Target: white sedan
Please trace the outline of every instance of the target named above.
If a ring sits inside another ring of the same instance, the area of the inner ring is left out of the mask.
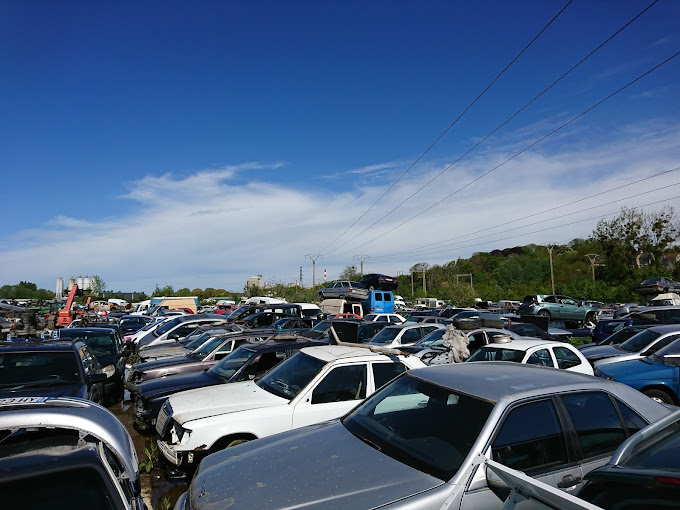
[[[563,369],[594,376],[593,368],[584,356],[574,347],[570,344],[561,342],[548,341],[537,339],[514,339],[510,341],[499,343],[492,343],[482,347],[466,360],[466,362],[487,361],[508,361]]]

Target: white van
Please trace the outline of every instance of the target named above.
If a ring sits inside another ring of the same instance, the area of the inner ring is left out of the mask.
[[[136,305],[136,306],[134,310],[130,315],[144,315],[150,308],[151,304],[151,300],[145,300],[140,302]]]
[[[356,301],[350,302],[343,298],[337,299],[326,299],[322,301],[319,306],[323,313],[334,315],[343,313],[354,314],[361,318],[363,317],[363,309],[361,303],[357,303]]]

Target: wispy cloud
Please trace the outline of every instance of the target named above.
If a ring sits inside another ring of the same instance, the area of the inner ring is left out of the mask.
[[[331,192],[268,182],[265,172],[278,166],[255,162],[176,174],[150,175],[129,183],[118,218],[97,218],[88,214],[78,218],[62,216],[46,219],[41,227],[22,231],[0,243],[0,281],[13,282],[17,274],[30,275],[39,285],[51,288],[57,276],[99,274],[112,290],[152,290],[156,284],[180,287],[211,287],[241,290],[247,278],[255,273],[279,281],[295,280],[303,265],[305,283],[311,283],[311,270],[304,254],[318,252],[343,231],[383,194],[392,179],[361,179],[360,185]],[[331,278],[352,262],[354,253],[371,254],[365,270],[394,273],[422,260],[438,263],[495,248],[588,236],[596,220],[528,235],[532,228],[509,232],[509,226],[486,229],[645,177],[680,165],[680,126],[659,121],[621,126],[605,140],[550,144],[519,156],[461,192],[455,191],[511,156],[521,140],[520,135],[452,168],[414,198],[405,202],[406,198],[445,167],[446,161],[425,162],[408,175],[317,263],[317,282],[324,267]],[[582,209],[680,181],[675,173],[551,213],[552,220],[540,228],[619,210],[621,203],[589,212]],[[394,161],[352,169],[352,175],[363,177],[404,167]],[[445,250],[430,248],[405,256],[404,251],[451,238],[461,238]],[[650,202],[649,197],[622,202],[632,206]],[[429,206],[442,199],[443,203],[405,223]],[[667,199],[677,192],[670,189],[654,196]],[[496,236],[473,240],[483,230]],[[358,234],[384,216],[383,220],[363,235]]]

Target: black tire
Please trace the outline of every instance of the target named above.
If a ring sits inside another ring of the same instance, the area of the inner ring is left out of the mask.
[[[665,288],[664,291],[664,293],[669,293],[669,288]]]
[[[549,311],[544,309],[542,310],[540,310],[537,314],[537,316],[542,317],[548,317],[549,320],[551,317],[551,315]]]
[[[656,401],[663,404],[667,404],[674,405],[673,398],[666,392],[662,390],[656,389],[650,389],[642,391],[644,394]]]

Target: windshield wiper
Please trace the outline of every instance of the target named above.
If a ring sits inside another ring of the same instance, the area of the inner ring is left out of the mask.
[[[381,447],[376,443],[367,438],[360,435],[355,432],[352,432],[353,435],[370,446],[379,451],[381,451]]]

